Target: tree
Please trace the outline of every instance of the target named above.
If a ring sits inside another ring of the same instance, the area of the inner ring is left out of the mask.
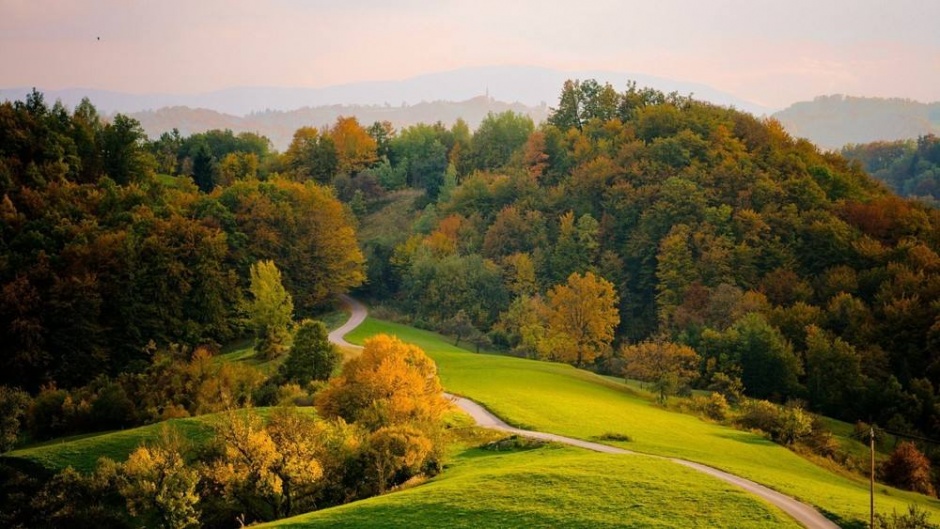
[[[887,460],[883,463],[880,470],[886,482],[897,487],[918,492],[932,496],[936,495],[931,478],[931,466],[930,461],[913,443],[906,441],[901,441]]]
[[[128,509],[133,516],[149,516],[166,529],[180,529],[199,525],[197,505],[199,497],[196,493],[196,485],[198,481],[198,473],[186,464],[182,454],[182,441],[178,434],[165,426],[157,443],[141,446],[131,453],[123,467],[124,483],[121,489],[122,495],[127,499]]]
[[[670,342],[660,341],[647,341],[642,343],[621,347],[621,354],[625,362],[624,371],[626,377],[652,383],[654,388],[659,394],[660,402],[665,403],[668,396],[675,393],[678,389],[695,379],[698,375],[699,355],[690,347]]]
[[[374,431],[386,426],[407,423],[435,424],[446,407],[434,362],[419,348],[387,335],[378,335],[366,341],[361,355],[347,362],[340,375],[331,380],[329,385],[316,396],[316,408],[324,417],[341,417],[347,421],[360,423]]]
[[[12,388],[5,386],[0,386],[0,454],[9,451],[16,443],[22,422],[30,404],[30,399],[27,393],[17,388]]]
[[[323,432],[312,417],[302,414],[294,408],[280,408],[274,411],[267,425],[253,409],[229,411],[216,428],[223,452],[221,457],[206,468],[207,478],[220,487],[222,495],[239,503],[251,520],[269,521],[296,513],[300,504],[310,507],[309,501],[324,477],[323,467],[318,458],[322,450],[320,442]]]
[[[433,442],[420,430],[408,425],[394,425],[383,427],[372,433],[368,440],[367,458],[370,466],[370,473],[376,484],[377,493],[384,494],[390,487],[406,481],[411,477],[420,473],[423,467],[433,452]]]
[[[111,123],[107,124],[102,132],[103,158],[103,163],[106,174],[117,183],[126,185],[132,182],[137,182],[149,177],[156,163],[152,156],[145,148],[146,134],[138,121],[122,114],[117,114]]]
[[[612,284],[604,279],[596,276],[590,271],[583,275],[572,273],[565,284],[555,286],[548,292],[548,334],[551,341],[550,354],[553,359],[569,362],[579,367],[591,362],[608,347],[613,338],[615,329],[620,320],[617,308],[618,298]]]
[[[727,334],[731,349],[730,353],[742,369],[741,377],[744,385],[752,396],[759,398],[773,397],[780,399],[795,394],[799,389],[798,377],[802,374],[802,366],[800,361],[779,331],[768,323],[764,317],[756,313],[749,313],[737,321]]]
[[[331,182],[338,168],[339,160],[337,148],[331,136],[327,134],[321,134],[315,127],[302,127],[295,132],[290,145],[283,155],[283,162],[290,170],[295,180],[304,181],[311,179],[323,184],[327,184]]]
[[[473,160],[476,168],[482,170],[492,170],[501,168],[507,164],[514,153],[522,148],[533,131],[534,127],[532,120],[523,114],[517,114],[511,110],[497,114],[489,113],[483,120],[473,136],[472,143]]]
[[[341,355],[334,345],[329,342],[327,328],[321,321],[304,320],[299,325],[295,333],[292,345],[287,357],[282,365],[279,372],[283,380],[296,383],[304,386],[314,380],[327,380],[341,360]]]
[[[293,303],[290,295],[282,285],[280,272],[273,261],[260,261],[250,267],[251,281],[250,292],[253,298],[249,303],[247,309],[250,323],[255,332],[257,349],[266,358],[273,358],[281,355],[287,348],[289,337],[288,328],[292,320],[293,310]]]
[[[337,169],[340,173],[353,174],[358,172],[373,164],[378,159],[377,152],[377,141],[359,123],[357,118],[339,116],[334,125],[328,132],[335,147],[337,156]]]

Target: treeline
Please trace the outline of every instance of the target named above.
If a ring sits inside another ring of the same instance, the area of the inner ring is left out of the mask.
[[[34,392],[44,385],[69,388],[87,384],[98,375],[142,372],[150,362],[147,345],[214,346],[246,333],[242,309],[252,263],[272,259],[284,273],[284,283],[292,293],[300,314],[307,314],[336,294],[361,284],[363,256],[356,245],[353,220],[331,189],[304,178],[290,178],[276,174],[276,153],[270,152],[267,140],[253,135],[212,132],[183,139],[170,136],[150,144],[135,120],[119,115],[106,124],[87,100],[70,112],[58,103],[50,107],[36,91],[26,101],[0,104],[0,343],[0,383]]]
[[[872,143],[856,145],[848,145],[842,148],[841,154],[848,159],[859,162],[866,171],[877,179],[887,184],[893,191],[902,196],[920,199],[936,207],[940,200],[940,139],[931,133],[914,140],[902,140],[890,142],[881,141]]]
[[[490,165],[455,171],[459,185],[419,202],[412,233],[384,233],[365,240],[370,290],[379,300],[388,297],[416,323],[469,336],[482,334],[494,343],[523,355],[580,363],[604,372],[620,374],[625,364],[624,350],[644,343],[673,344],[693,350],[696,360],[689,383],[702,388],[742,384],[747,395],[779,401],[802,399],[814,411],[852,421],[862,419],[898,431],[940,436],[940,366],[936,354],[940,312],[939,211],[895,196],[846,159],[789,136],[778,123],[683,97],[630,86],[622,93],[607,84],[568,82],[550,119]],[[595,310],[579,315],[561,295],[577,287],[611,303],[616,314]]]

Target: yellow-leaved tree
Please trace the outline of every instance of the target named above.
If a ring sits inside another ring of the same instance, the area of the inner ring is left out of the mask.
[[[442,389],[434,362],[419,348],[387,335],[378,335],[366,341],[362,354],[346,363],[340,375],[331,380],[329,385],[317,395],[316,404],[318,411],[325,417],[341,417],[349,422],[356,422],[373,431],[391,425],[409,423],[435,423],[446,408],[446,402],[441,395]]]
[[[609,347],[620,319],[617,307],[618,297],[612,283],[587,271],[584,275],[572,273],[565,284],[556,285],[548,292],[547,335],[542,354],[553,360],[568,362],[580,367],[591,362]]]

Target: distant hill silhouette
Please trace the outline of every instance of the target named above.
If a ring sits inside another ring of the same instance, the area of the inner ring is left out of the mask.
[[[458,118],[463,118],[472,130],[476,128],[489,112],[498,113],[509,110],[529,116],[537,123],[545,119],[550,111],[546,105],[528,106],[518,103],[505,103],[483,96],[459,102],[437,101],[403,106],[377,105],[338,105],[307,107],[289,111],[265,111],[241,117],[209,110],[184,107],[170,107],[157,110],[133,113],[129,115],[140,121],[145,131],[153,140],[176,127],[183,136],[214,129],[230,129],[234,132],[255,132],[268,137],[279,151],[284,151],[289,144],[295,131],[301,127],[331,125],[338,116],[355,116],[365,127],[377,121],[390,121],[397,130],[418,123],[433,123],[439,121],[449,126]]]
[[[940,102],[926,104],[906,99],[869,98],[838,95],[816,97],[813,101],[796,103],[774,115],[794,136],[807,138],[823,148],[838,149],[847,144],[859,144],[872,142],[911,139],[930,133],[940,133]]]
[[[602,83],[609,82],[619,90],[625,89],[627,81],[634,81],[640,86],[668,92],[676,91],[683,95],[693,94],[695,98],[761,115],[770,113],[769,109],[705,85],[629,72],[589,71],[564,71],[528,66],[485,66],[432,73],[401,80],[362,82],[316,88],[294,87],[237,87],[199,94],[131,94],[100,90],[75,88],[62,90],[49,90],[39,86],[50,103],[59,100],[71,108],[87,95],[102,113],[130,113],[176,106],[207,109],[239,116],[270,110],[288,111],[304,107],[315,107],[338,104],[351,105],[416,105],[422,102],[443,101],[462,101],[485,95],[502,101],[519,102],[530,106],[555,105],[564,80],[593,78]],[[0,100],[24,100],[30,87],[0,89]]]

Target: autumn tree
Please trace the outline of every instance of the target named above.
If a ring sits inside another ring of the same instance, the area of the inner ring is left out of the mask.
[[[419,348],[387,335],[378,335],[366,341],[361,355],[348,361],[344,366],[340,375],[332,379],[328,387],[318,393],[316,400],[317,409],[324,417],[341,417],[347,421],[360,423],[374,431],[386,426],[405,423],[436,423],[447,405],[441,396],[442,390],[434,362]]]
[[[298,513],[299,505],[310,506],[308,502],[315,493],[324,475],[318,456],[321,452],[319,441],[321,433],[315,419],[292,408],[278,408],[266,423],[253,409],[229,411],[216,428],[223,455],[206,467],[206,478],[218,487],[218,492],[231,501],[238,503],[251,521],[268,521]]]
[[[329,134],[337,153],[337,170],[342,173],[349,174],[357,173],[377,161],[377,142],[366,129],[361,126],[355,117],[346,117],[340,116],[329,130]]]
[[[266,358],[274,358],[281,355],[287,348],[290,338],[288,329],[293,317],[293,305],[292,298],[282,284],[280,272],[273,261],[260,261],[251,266],[251,282],[250,291],[252,298],[247,307],[248,318],[255,332],[256,348]]]
[[[665,403],[668,396],[675,393],[678,389],[694,380],[698,375],[699,355],[690,347],[666,341],[648,341],[637,344],[623,346],[620,351],[625,363],[624,373],[627,378],[633,378],[652,383],[653,387],[659,394],[660,402]]]
[[[182,440],[177,432],[170,431],[168,426],[163,428],[159,442],[149,445],[143,445],[131,453],[123,467],[124,482],[121,488],[121,493],[127,500],[128,509],[132,515],[150,518],[165,529],[180,529],[199,525],[199,513],[197,509],[199,498],[196,492],[198,473],[188,465],[183,456]]]
[[[913,443],[906,441],[901,441],[887,460],[883,463],[880,470],[886,482],[903,489],[911,490],[932,496],[936,494],[931,478],[931,466],[930,461]]]
[[[299,325],[295,333],[289,353],[280,368],[279,373],[282,379],[289,382],[294,382],[303,386],[315,380],[327,380],[341,360],[341,355],[334,344],[330,343],[326,326],[321,321],[304,320]]]
[[[13,448],[16,443],[30,403],[29,394],[17,388],[12,388],[5,386],[0,386],[0,453],[6,452]]]
[[[583,274],[572,273],[565,284],[557,285],[548,292],[548,334],[551,341],[550,354],[552,358],[571,363],[579,367],[591,362],[608,347],[613,338],[615,329],[620,320],[617,308],[618,299],[613,285],[604,279],[596,276],[591,272]]]
[[[409,425],[393,425],[383,427],[372,433],[368,439],[367,457],[369,472],[379,494],[385,493],[389,487],[406,481],[413,476],[420,474],[434,448],[432,441],[421,430]]]

